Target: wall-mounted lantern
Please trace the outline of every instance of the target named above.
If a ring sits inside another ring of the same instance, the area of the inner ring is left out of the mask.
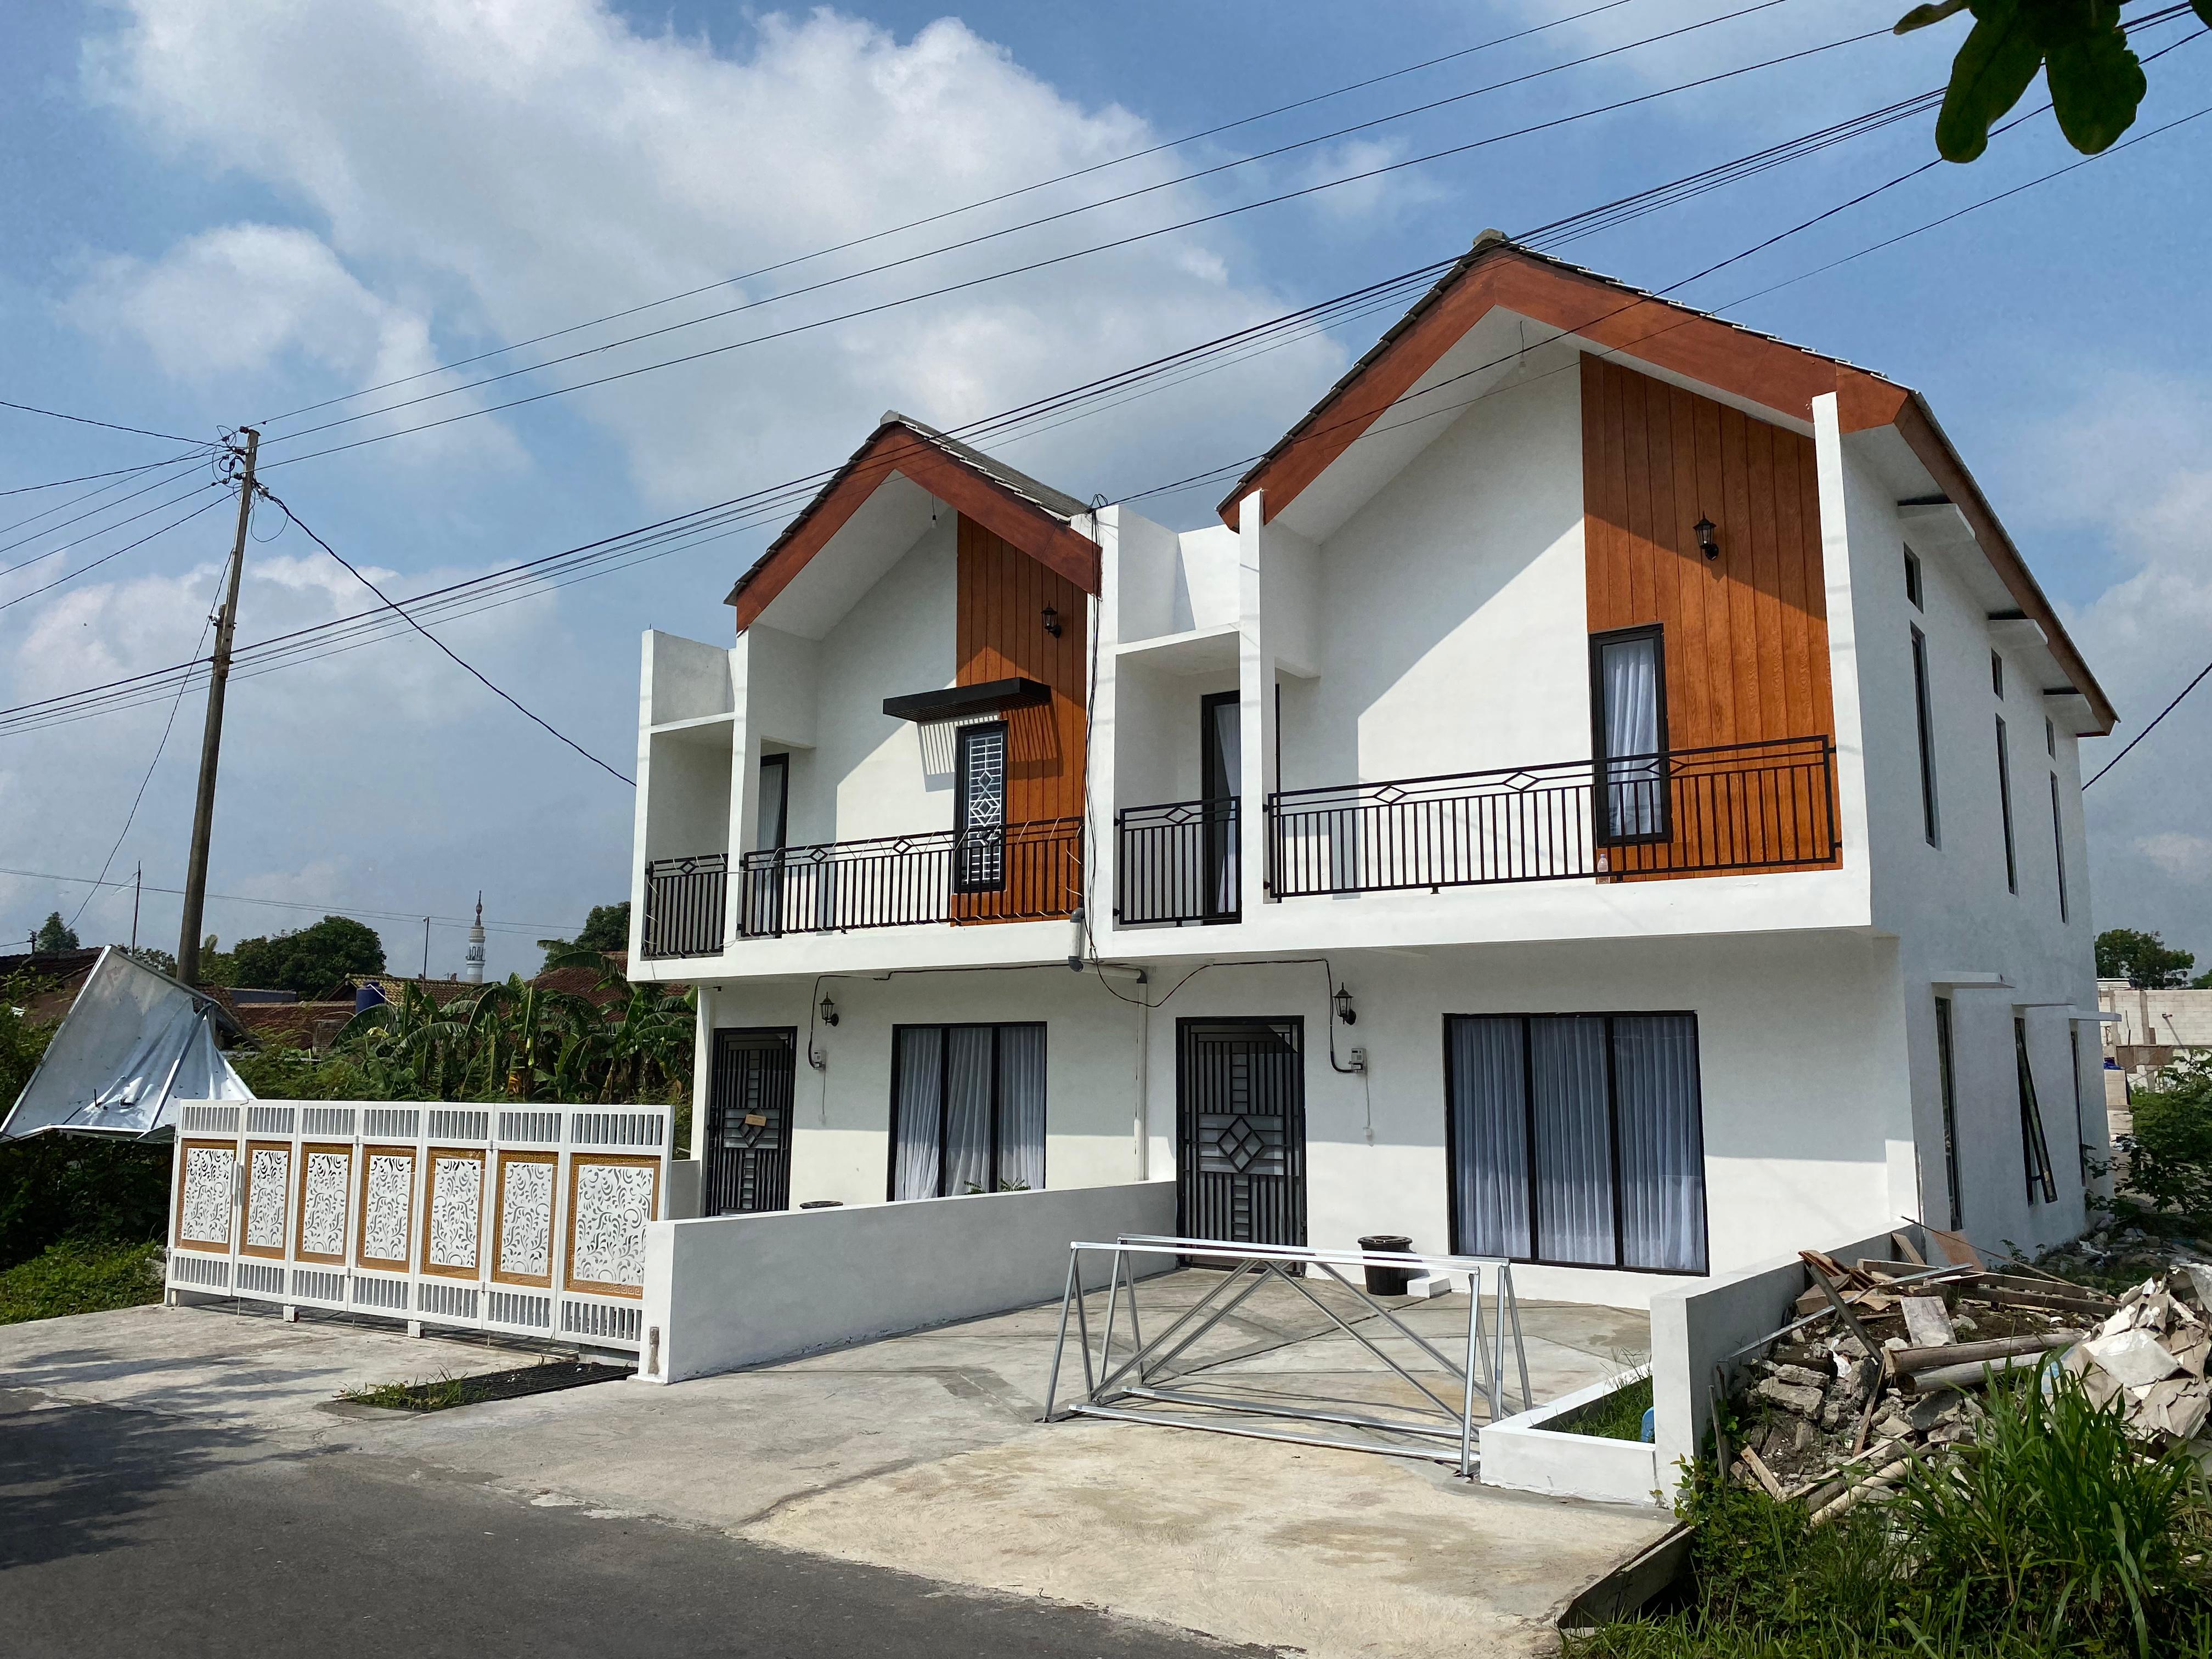
[[[1358,1016],[1352,1003],[1352,998],[1347,986],[1340,985],[1334,995],[1334,1000],[1336,1016],[1340,1022],[1348,1026],[1356,1024]]]
[[[835,1028],[839,1024],[840,1017],[833,1000],[829,995],[824,995],[819,1006],[819,1015],[821,1022],[823,1025]]]
[[[1693,527],[1700,550],[1708,561],[1717,560],[1721,550],[1716,538],[1716,526],[1710,519],[1702,516]]]
[[[1042,609],[1042,624],[1046,632],[1055,638],[1061,636],[1063,629],[1055,607],[1048,605]]]

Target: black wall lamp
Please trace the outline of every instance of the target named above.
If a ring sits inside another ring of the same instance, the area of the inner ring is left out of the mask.
[[[1358,1017],[1348,987],[1340,985],[1334,994],[1336,1016],[1340,1022],[1349,1026],[1356,1024]]]
[[[1693,527],[1700,550],[1708,561],[1717,560],[1721,550],[1716,538],[1716,526],[1710,519],[1702,516]]]
[[[1055,638],[1060,637],[1064,629],[1059,619],[1056,608],[1048,605],[1042,609],[1042,624],[1046,632]]]
[[[839,1024],[840,1018],[836,1005],[830,997],[824,995],[819,1006],[819,1014],[822,1024],[833,1028]]]

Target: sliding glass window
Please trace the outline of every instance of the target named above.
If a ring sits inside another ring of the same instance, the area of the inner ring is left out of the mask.
[[[888,1190],[893,1200],[1043,1188],[1045,1182],[1045,1026],[1042,1024],[896,1026],[893,1031],[892,1130]]]
[[[1707,1261],[1700,1097],[1695,1016],[1672,1014],[1448,1016],[1446,1026],[1449,1155],[1454,1249],[1461,1253],[1569,1265],[1702,1273]]]

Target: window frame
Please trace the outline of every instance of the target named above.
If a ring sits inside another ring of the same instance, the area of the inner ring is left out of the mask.
[[[1527,1161],[1527,1232],[1530,1255],[1498,1258],[1527,1265],[1680,1277],[1702,1277],[1711,1272],[1710,1185],[1704,1118],[1702,1031],[1696,1011],[1681,1009],[1620,1009],[1595,1012],[1549,1011],[1445,1013],[1441,1023],[1444,1081],[1443,1099],[1449,1238],[1456,1254],[1462,1224],[1458,1176],[1461,1149],[1454,1101],[1457,1084],[1451,1031],[1454,1020],[1515,1020],[1520,1023],[1524,1152]],[[1689,1022],[1696,1079],[1696,1157],[1698,1171],[1698,1265],[1690,1267],[1655,1267],[1625,1262],[1621,1145],[1613,1021],[1623,1018],[1683,1018]],[[1533,1021],[1545,1018],[1597,1018],[1604,1021],[1605,1097],[1612,1205],[1613,1258],[1611,1263],[1577,1261],[1543,1256],[1536,1195],[1538,1184]]]
[[[2029,1205],[2057,1202],[2056,1184],[2027,1044],[2026,1016],[2015,1012],[2013,1022],[2027,1199]]]
[[[2070,902],[2068,883],[2061,786],[2057,773],[2049,774],[2057,892],[2059,918],[2063,926],[2070,925]]]
[[[1956,1062],[1953,999],[1939,995],[1935,998],[1940,1109],[1948,1205],[1948,1231],[1960,1232],[1964,1231],[1964,1206],[1959,1172],[1957,1116]]]
[[[756,851],[780,852],[787,850],[790,795],[790,756],[787,751],[764,752],[760,756],[757,776],[757,805],[759,799],[758,787],[771,771],[778,775],[779,782],[773,841],[763,842],[757,820],[755,828]]]
[[[1924,592],[1922,561],[1908,544],[1901,544],[1905,576],[1905,590],[1908,601],[1915,610],[1924,611]]]
[[[1008,878],[1006,848],[1010,822],[1011,747],[1009,722],[1000,720],[969,722],[955,729],[953,842],[951,851],[951,890],[957,894],[1005,891]],[[970,827],[968,821],[971,787],[970,747],[976,739],[994,734],[999,741],[1001,774],[1000,805],[1001,817],[995,829],[997,842],[993,878],[978,879],[968,874],[970,837],[985,832]]]
[[[2019,892],[2019,877],[2011,785],[2008,731],[2002,715],[1997,715],[1995,721],[1998,786],[2008,893],[2016,896]]]
[[[1993,695],[2001,701],[2005,697],[2005,683],[2004,663],[2001,652],[1993,647],[1990,652],[1991,680]]]
[[[1595,844],[1602,847],[1668,844],[1673,838],[1671,750],[1667,693],[1666,649],[1663,624],[1650,623],[1595,633],[1588,635],[1593,762],[1592,827]],[[1638,756],[1613,757],[1607,752],[1603,655],[1605,647],[1647,638],[1652,641],[1655,683],[1655,710],[1657,742],[1655,780],[1657,788],[1657,830],[1638,834],[1617,834],[1608,830],[1607,791],[1613,784],[1607,769],[1617,760],[1637,760]]]
[[[1001,1033],[1007,1029],[1034,1028],[1042,1033],[1046,1060],[1045,1133],[1038,1151],[1039,1167],[1049,1178],[1048,1157],[1050,1129],[1049,1042],[1047,1021],[972,1021],[965,1022],[904,1022],[891,1025],[885,1194],[887,1202],[917,1201],[897,1198],[901,1035],[908,1030],[933,1030],[939,1033],[937,1121],[937,1191],[932,1197],[954,1196],[944,1191],[949,1175],[949,1070],[951,1053],[950,1033],[956,1030],[988,1030],[992,1032],[991,1085],[988,1138],[988,1193],[1017,1190],[1001,1186],[1003,1066]]]
[[[1917,625],[1910,625],[1925,840],[1929,846],[1940,848],[1942,844],[1930,667],[1926,635]]]

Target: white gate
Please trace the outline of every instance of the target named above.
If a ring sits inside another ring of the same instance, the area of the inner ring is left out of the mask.
[[[664,1215],[672,1118],[667,1108],[403,1103],[214,1102],[181,1103],[173,1166],[168,1288],[624,1348],[639,1348],[646,1225]]]

